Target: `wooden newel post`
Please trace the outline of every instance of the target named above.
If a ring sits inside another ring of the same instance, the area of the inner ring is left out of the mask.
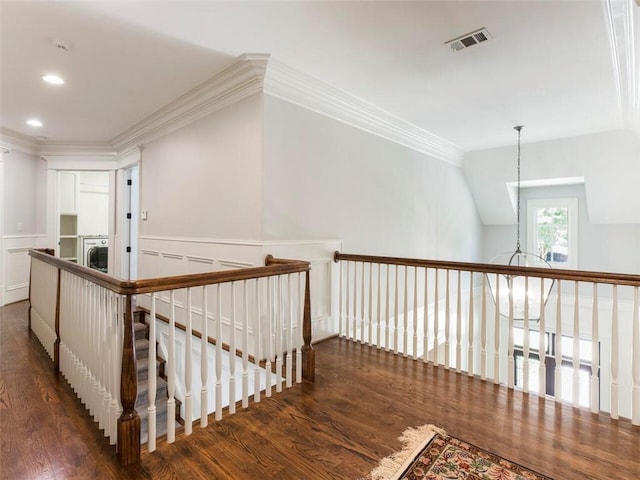
[[[312,337],[311,317],[310,298],[310,270],[306,270],[306,274],[303,321],[303,336],[304,344],[302,348],[303,361],[302,364],[302,373],[303,379],[313,382],[315,379],[315,351],[311,345]]]
[[[61,271],[58,267],[57,272],[57,285],[56,298],[55,321],[55,329],[56,339],[54,343],[54,370],[56,375],[59,375],[60,371],[60,345],[61,341],[60,334],[60,316],[61,294]]]
[[[134,407],[137,397],[137,386],[136,355],[134,345],[134,339],[132,307],[132,296],[127,294],[124,321],[124,332],[121,375],[120,394],[123,411],[118,421],[117,437],[118,441],[117,457],[121,465],[125,466],[138,462],[140,458],[140,431],[141,421]]]

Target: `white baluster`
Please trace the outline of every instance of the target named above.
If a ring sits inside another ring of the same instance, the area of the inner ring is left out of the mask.
[[[286,387],[289,388],[292,386],[293,342],[293,330],[294,324],[293,320],[294,316],[294,304],[293,300],[294,292],[292,278],[292,274],[287,276],[288,289],[287,304],[288,302],[287,341],[287,350],[285,374],[286,380]]]
[[[156,304],[157,294],[152,292],[151,299],[149,326],[149,333],[148,366],[148,393],[149,397],[148,404],[148,449],[150,453],[156,450],[156,432],[157,410],[156,406],[157,374],[156,366],[157,362],[156,339],[157,306]]]
[[[591,397],[590,404],[592,413],[599,413],[600,408],[599,403],[599,330],[598,305],[598,292],[597,283],[593,283],[593,299],[592,322],[592,335],[591,344],[592,348],[591,383]]]
[[[235,299],[236,293],[236,283],[231,281],[230,288],[230,308],[229,331],[229,368],[230,372],[229,383],[229,399],[228,412],[232,415],[236,413],[236,303]]]
[[[381,331],[381,277],[381,272],[382,264],[378,263],[377,266],[377,303],[376,314],[377,318],[376,337],[376,345],[379,350],[382,346]]]
[[[168,339],[168,354],[167,365],[168,369],[167,378],[168,391],[167,412],[167,442],[172,444],[175,440],[175,423],[176,413],[175,390],[176,375],[175,354],[175,290],[171,290],[170,295],[170,313]]]
[[[373,263],[369,263],[369,288],[368,297],[369,301],[368,310],[368,345],[374,345],[373,338],[373,313],[372,315],[373,307]]]
[[[530,339],[529,316],[529,277],[525,275],[525,281],[524,290],[525,294],[524,311],[524,323],[523,327],[524,332],[523,339],[523,389],[524,393],[529,393],[529,388],[530,364],[529,360],[530,348]]]
[[[101,379],[100,379],[102,399],[102,419],[105,436],[109,435],[109,415],[110,393],[108,386],[109,373],[108,352],[107,324],[106,301],[107,290],[100,286],[99,308],[100,314],[100,335],[101,355],[99,363],[101,368]]]
[[[561,280],[558,280],[556,313],[556,325],[555,348],[555,377],[554,392],[555,400],[558,404],[562,402],[562,344],[561,340],[562,334],[561,303]]]
[[[468,348],[467,361],[468,365],[467,370],[469,377],[474,375],[473,347],[474,337],[474,296],[473,273],[471,270],[469,273],[469,305],[468,328]]]
[[[481,371],[481,379],[486,382],[487,376],[487,332],[486,287],[486,275],[482,274],[482,288],[481,311],[481,351],[480,355]]]
[[[353,341],[356,342],[358,341],[358,262],[353,262],[353,326],[352,324],[353,332]]]
[[[365,323],[366,319],[365,312],[365,263],[362,263],[361,272],[361,299],[360,314],[361,318],[360,329],[360,341],[363,345],[366,343],[365,334]]]
[[[635,286],[634,291],[633,320],[632,335],[632,375],[633,379],[632,402],[632,425],[640,426],[640,308],[639,287]]]
[[[192,333],[193,329],[192,320],[192,289],[187,287],[187,307],[185,339],[185,417],[184,432],[186,436],[190,435],[192,431],[193,416],[192,409],[192,396],[191,392],[192,384],[192,359],[193,355],[192,340]]]
[[[545,299],[544,297],[545,293],[545,285],[544,278],[540,278],[540,292],[539,299],[540,303],[539,308],[540,312],[539,329],[539,341],[538,345],[539,359],[539,377],[538,381],[539,387],[539,394],[542,398],[547,394],[546,375],[546,330]]]
[[[261,289],[262,287],[260,279],[256,279],[256,318],[254,326],[255,353],[254,370],[254,402],[259,403],[261,400],[261,388],[260,381],[261,377],[259,365],[262,358],[262,319],[262,293]],[[342,261],[341,263],[341,275],[342,273]]]
[[[418,355],[418,279],[417,266],[413,268],[414,274],[414,281],[413,304],[413,359],[417,361]]]
[[[429,309],[428,294],[428,269],[426,266],[424,269],[424,286],[423,327],[423,363],[427,363],[429,359],[428,360],[429,345],[428,347],[429,337],[429,333],[428,335],[429,327],[429,317],[428,313]]]
[[[434,364],[436,367],[439,366],[439,305],[440,301],[439,297],[438,272],[438,268],[435,269],[434,290],[434,355]]]
[[[346,329],[345,334],[345,338],[350,339],[350,304],[351,306],[350,297],[350,263],[347,260],[345,270],[346,270],[345,287],[346,292],[345,297],[345,325]]]
[[[507,366],[507,379],[508,377],[507,385],[509,389],[514,389],[514,371],[515,367],[514,350],[514,310],[513,287],[513,278],[509,276],[508,285],[509,290],[508,294],[509,298],[508,325],[508,343]]]
[[[110,421],[111,427],[110,444],[115,446],[117,439],[117,422],[119,411],[118,403],[119,401],[120,365],[121,353],[118,348],[119,339],[117,309],[117,297],[113,292],[109,292],[109,316],[110,326],[109,343],[111,347],[110,363],[111,367],[111,390],[112,392],[110,404]]]
[[[298,292],[297,296],[298,304],[298,313],[296,317],[297,333],[298,331],[296,350],[296,383],[302,383],[302,346],[304,345],[303,332],[304,302],[304,284],[306,275],[299,271],[298,276]]]
[[[619,347],[618,300],[617,285],[613,284],[612,301],[612,314],[611,349],[611,397],[610,402],[611,418],[617,420],[619,417],[618,408],[619,410],[619,378]]]
[[[398,354],[399,350],[399,331],[398,333],[399,314],[399,266],[395,264],[395,273],[394,296],[394,314],[393,337],[393,347],[394,353]]]
[[[268,312],[267,335],[266,361],[265,365],[266,377],[266,384],[265,397],[271,397],[272,391],[272,369],[273,347],[273,325],[275,316],[274,311],[274,287],[275,277],[268,277]]]
[[[462,271],[458,270],[457,273],[457,281],[456,304],[456,370],[459,374],[462,371],[461,366],[462,360],[461,356],[462,350],[462,321],[461,290],[461,281]]]
[[[344,272],[344,261],[340,261],[339,266],[339,298],[338,327],[338,331],[339,337],[344,336],[344,305],[345,295],[343,282]]]
[[[218,421],[222,419],[222,414],[223,402],[222,397],[223,393],[222,382],[222,350],[223,346],[222,333],[222,311],[223,313],[222,304],[222,289],[221,284],[216,284],[216,316],[214,320],[215,350],[215,378],[216,382],[215,393],[215,403],[216,407],[215,412],[215,420]]]
[[[404,292],[403,315],[403,335],[402,352],[404,357],[408,357],[408,292],[409,288],[408,281],[408,266],[404,266]]]
[[[387,352],[390,351],[390,338],[391,334],[390,327],[390,274],[389,270],[391,265],[387,264],[386,269],[386,284],[385,317],[385,341],[384,345]]]
[[[243,367],[242,378],[242,408],[248,408],[249,384],[249,376],[248,369],[249,363],[248,359],[249,339],[248,333],[249,317],[249,307],[247,282],[245,279],[242,284],[243,288],[243,304],[244,312],[242,328],[243,335],[242,354],[242,363]]]
[[[207,384],[208,376],[208,306],[207,287],[206,285],[202,287],[202,305],[201,328],[201,401],[200,424],[201,428],[207,427],[208,423],[208,388]]]
[[[282,284],[283,280],[282,275],[278,276],[278,281],[276,301],[276,330],[275,335],[276,357],[276,392],[281,393],[283,380],[282,376],[283,356],[283,324],[284,326],[283,318],[284,314],[283,295],[284,297]]]
[[[576,280],[574,283],[574,311],[573,334],[573,389],[572,398],[574,407],[579,407],[580,403],[580,387],[579,383],[580,363],[579,324],[579,284]]]
[[[494,327],[494,384],[499,384],[500,382],[500,308],[500,275],[496,273],[496,285],[495,283],[496,292]]]
[[[448,268],[446,271],[446,278],[445,301],[445,338],[444,367],[447,371],[450,367],[450,337],[451,323],[450,300],[450,271]]]

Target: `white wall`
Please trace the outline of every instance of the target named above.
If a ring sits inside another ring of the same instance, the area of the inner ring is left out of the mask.
[[[345,252],[457,260],[477,260],[480,254],[481,223],[461,168],[449,164],[271,96],[264,95],[264,234],[266,239],[338,238],[343,240]]]
[[[4,235],[26,235],[40,233],[44,233],[44,197],[39,189],[43,187],[41,183],[46,177],[46,163],[34,155],[24,153],[13,149],[9,154],[4,155],[5,170],[4,175],[5,190],[4,195],[5,208],[4,219]]]
[[[140,237],[150,236],[161,237],[259,239],[262,233],[261,194],[262,171],[261,162],[262,136],[262,104],[261,95],[256,95],[229,106],[146,145],[142,155],[141,178],[141,210],[148,210],[148,221],[141,221]]]
[[[4,214],[2,246],[0,262],[2,266],[0,270],[2,290],[0,297],[0,305],[16,302],[28,298],[30,258],[27,251],[32,248],[41,248],[47,246],[45,235],[46,163],[36,156],[13,149],[10,153],[3,154],[4,174],[3,184],[4,190],[2,197]]]

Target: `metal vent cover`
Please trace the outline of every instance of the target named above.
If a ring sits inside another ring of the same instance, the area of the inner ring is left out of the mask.
[[[464,35],[448,41],[444,44],[449,46],[453,51],[458,51],[470,47],[479,43],[483,43],[493,38],[485,27],[479,29]]]

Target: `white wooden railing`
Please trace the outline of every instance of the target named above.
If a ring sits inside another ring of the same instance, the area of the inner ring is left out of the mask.
[[[570,401],[575,407],[584,406],[594,412],[607,411],[612,418],[627,417],[636,425],[640,425],[640,275],[509,267],[505,266],[343,254],[336,251],[335,261],[340,263],[338,325],[340,336],[423,362],[428,362],[513,388],[541,395],[552,395],[557,402]],[[500,303],[493,300],[506,292],[491,292],[489,281],[498,289],[515,276],[524,276],[526,295],[524,320],[515,320],[513,312],[513,296],[507,291],[507,311],[500,311]],[[541,314],[539,319],[528,318],[534,301]],[[540,279],[554,280],[552,292],[546,299],[543,288],[550,283]]]
[[[138,391],[133,315],[134,300],[149,301],[149,370],[148,450],[153,451],[156,446],[156,364],[157,353],[167,362],[167,442],[172,443],[176,437],[176,400],[180,399],[184,406],[184,435],[192,434],[193,420],[198,420],[201,427],[207,427],[209,413],[214,412],[216,421],[222,419],[224,406],[230,415],[236,412],[236,403],[247,409],[250,401],[259,402],[263,391],[266,397],[304,379],[313,380],[315,366],[311,338],[308,263],[268,258],[266,267],[132,281],[123,281],[35,250],[31,250],[30,326],[54,361],[54,371],[62,373],[111,442],[117,444],[118,458],[124,466],[140,459],[140,417],[134,407]],[[199,361],[193,359],[194,339],[200,342]],[[199,392],[199,411],[193,409],[194,397]],[[155,339],[163,352],[157,352]],[[199,379],[193,377],[198,369]]]

